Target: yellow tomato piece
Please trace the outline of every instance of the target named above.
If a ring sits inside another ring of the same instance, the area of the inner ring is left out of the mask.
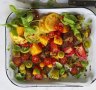
[[[63,33],[65,33],[69,32],[69,27],[65,25],[64,24]]]
[[[23,36],[24,34],[24,27],[17,27],[17,33],[19,36]]]
[[[34,69],[33,71],[33,75],[36,75],[37,73]]]
[[[41,33],[49,33],[49,32],[45,26],[45,22],[46,16],[44,16],[40,19],[39,24],[39,28]]]
[[[49,38],[48,37],[43,35],[44,36],[40,36],[39,39],[39,40],[45,47],[48,43]]]
[[[46,67],[51,68],[54,66],[51,64],[50,64]]]
[[[33,55],[37,55],[41,53],[42,51],[42,50],[39,46],[39,45],[34,43],[30,49],[31,54]]]
[[[32,74],[34,75],[39,74],[40,74],[40,71],[38,69],[34,69]]]
[[[42,62],[40,64],[41,69],[42,68],[46,65]]]
[[[19,36],[17,36],[13,35],[10,31],[10,36],[13,42],[17,44],[23,44],[28,43],[26,42],[28,41],[23,38]]]
[[[55,13],[53,13],[49,14],[47,17],[46,15],[45,22],[45,27],[46,27],[48,31],[53,31],[54,29],[55,24],[58,22],[59,22],[59,18],[60,18],[59,14]]]
[[[62,45],[63,43],[63,41],[61,37],[57,36],[55,36],[54,39],[54,43],[58,45]]]

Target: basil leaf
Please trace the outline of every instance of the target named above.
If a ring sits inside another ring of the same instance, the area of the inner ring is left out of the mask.
[[[10,5],[10,8],[13,13],[18,14],[18,12],[15,6],[14,5]]]
[[[22,22],[24,27],[29,27],[30,25],[29,21],[28,23],[27,20],[28,19],[21,17],[21,18]]]
[[[60,75],[63,75],[65,73],[65,69],[63,68],[61,68],[60,71]]]
[[[31,23],[30,22],[33,20],[33,15],[31,14],[30,13],[27,17],[27,22]]]
[[[20,18],[21,17],[25,15],[26,14],[26,10],[15,9],[17,8],[13,5],[10,5],[10,8],[12,12],[16,14],[16,16]]]
[[[11,29],[10,32],[15,36],[17,36],[18,35],[16,30]]]

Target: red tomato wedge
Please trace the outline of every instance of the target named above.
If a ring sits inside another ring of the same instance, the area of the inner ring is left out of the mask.
[[[75,52],[74,53],[74,48],[70,47],[66,47],[65,49],[64,47],[64,50],[66,57],[72,56]]]
[[[57,45],[52,41],[50,44],[50,49],[52,50],[49,50],[55,53],[59,52],[60,50],[58,46],[59,45]]]
[[[38,75],[35,75],[35,79],[40,80],[44,79],[42,78],[44,77],[40,74],[36,74]]]
[[[83,59],[87,59],[86,51],[85,50],[82,44],[81,44],[77,46],[75,50],[76,55],[80,58]]]

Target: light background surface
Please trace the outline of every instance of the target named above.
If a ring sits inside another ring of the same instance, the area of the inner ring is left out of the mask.
[[[92,85],[85,87],[37,87],[23,88],[18,87],[12,84],[9,80],[6,75],[5,68],[5,27],[0,27],[0,90],[96,90],[96,83],[95,81]],[[15,5],[17,7],[29,7],[29,5],[25,5],[21,3],[16,1],[17,0],[0,0],[0,24],[4,24],[8,15],[9,15],[11,11],[10,12],[9,5],[11,4]]]

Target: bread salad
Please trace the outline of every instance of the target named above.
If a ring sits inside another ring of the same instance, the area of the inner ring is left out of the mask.
[[[8,28],[9,26],[10,32],[10,37],[12,42],[11,49],[11,57],[10,64],[9,66],[13,69],[14,73],[14,77],[18,80],[22,81],[35,80],[51,79],[56,80],[64,79],[70,77],[70,76],[77,79],[85,75],[87,68],[89,64],[88,58],[88,49],[91,45],[90,36],[91,31],[90,26],[92,22],[92,20],[88,20],[86,23],[83,15],[77,13],[67,12],[57,13],[55,12],[43,13],[38,12],[38,10],[27,10],[17,9],[12,5],[10,5],[10,8],[15,15],[15,16],[11,21],[6,24]]]

